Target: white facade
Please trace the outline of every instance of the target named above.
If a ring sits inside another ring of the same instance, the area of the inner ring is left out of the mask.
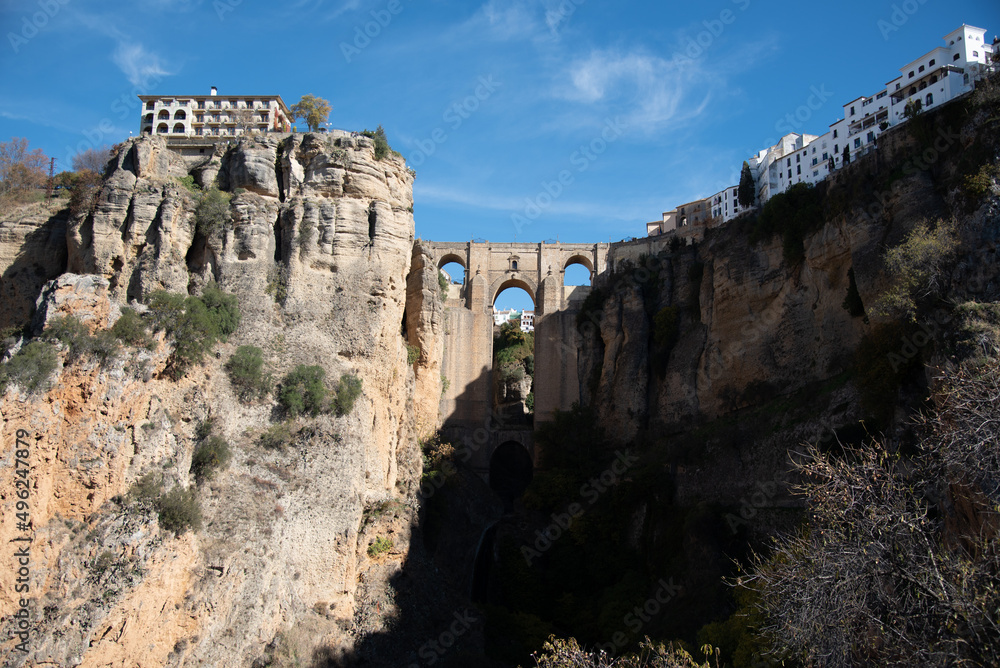
[[[978,80],[998,67],[992,60],[1000,45],[986,43],[984,29],[964,25],[944,37],[945,45],[936,48],[900,69],[900,76],[872,95],[859,97],[843,105],[843,117],[831,124],[828,131],[821,136],[795,133],[786,135],[775,145],[762,150],[747,160],[756,185],[758,205],[762,203],[798,183],[816,184],[843,166],[845,148],[851,161],[877,148],[878,137],[883,131],[906,121],[905,111],[909,103],[920,109],[935,107],[971,91]],[[710,208],[708,227],[731,220],[742,212],[735,197],[736,187],[731,187],[706,199],[684,205],[688,209],[698,202],[706,202]],[[685,225],[682,206],[663,214],[662,222],[647,223],[647,234],[651,236],[674,231]]]
[[[517,318],[519,312],[514,309],[498,310],[494,309],[493,314],[494,320],[494,324],[499,327],[513,318]]]
[[[534,328],[533,321],[535,312],[526,310],[521,313],[521,331],[526,332],[533,332]]]
[[[169,137],[231,137],[247,133],[290,132],[291,112],[279,95],[247,96],[218,96],[214,86],[210,95],[196,96],[162,96],[142,95],[138,96],[142,103],[140,126],[140,134],[155,134]]]

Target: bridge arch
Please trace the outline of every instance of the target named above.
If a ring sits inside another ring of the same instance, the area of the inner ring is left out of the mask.
[[[503,277],[494,281],[490,289],[491,296],[490,301],[491,306],[496,303],[497,298],[501,292],[509,288],[519,288],[527,292],[533,303],[537,307],[537,285],[530,278],[513,276],[514,277]]]
[[[456,263],[461,265],[464,269],[468,270],[468,262],[466,256],[453,253],[447,253],[438,258],[437,266],[439,269],[450,263]]]
[[[578,254],[574,254],[565,261],[562,268],[564,272],[569,266],[577,264],[582,265],[588,269],[592,276],[593,276],[595,270],[594,266],[593,259],[584,255]]]

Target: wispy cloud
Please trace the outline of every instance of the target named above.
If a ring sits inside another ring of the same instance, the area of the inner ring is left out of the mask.
[[[112,58],[114,62],[126,76],[131,84],[140,85],[152,78],[161,78],[170,74],[163,65],[159,56],[146,50],[141,44],[122,42],[116,48]]]
[[[711,87],[705,74],[696,62],[684,59],[667,60],[662,57],[640,51],[596,50],[575,62],[565,72],[565,84],[556,92],[566,99],[588,105],[612,108],[626,112],[629,126],[654,130],[665,124],[696,116],[702,112],[711,98]]]

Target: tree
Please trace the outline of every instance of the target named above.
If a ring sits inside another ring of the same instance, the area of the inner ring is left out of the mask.
[[[32,190],[45,182],[49,160],[39,148],[28,152],[29,141],[25,138],[11,138],[10,142],[0,142],[0,199],[10,202],[19,200]]]
[[[904,107],[903,117],[908,120],[912,119],[919,115],[922,111],[922,103],[920,99],[911,99]]]
[[[73,171],[78,172],[88,170],[98,175],[103,175],[110,157],[111,150],[109,146],[105,145],[99,148],[90,148],[74,155],[72,159],[72,165]]]
[[[1000,499],[1000,458],[997,454],[1000,368],[994,359],[982,366],[957,372],[951,386],[935,396],[937,410],[918,421],[922,439],[911,459],[882,443],[830,453],[812,445],[797,468],[804,474],[808,512],[805,526],[792,537],[778,541],[771,559],[756,562],[750,577],[761,596],[762,607],[769,620],[768,632],[779,651],[786,650],[807,665],[845,666],[852,665],[1000,665],[1000,629],[995,612],[1000,606],[1000,556],[995,509]]]
[[[327,121],[332,109],[331,105],[327,100],[306,94],[302,97],[299,102],[291,107],[294,118],[302,118],[306,123],[311,131],[316,131],[320,125]]]
[[[738,188],[738,202],[741,207],[747,208],[755,204],[755,183],[748,163],[744,160],[742,168],[740,180]]]
[[[253,109],[243,108],[237,109],[230,109],[229,114],[230,118],[235,121],[238,130],[243,134],[252,134],[256,129],[256,125],[254,113]]]

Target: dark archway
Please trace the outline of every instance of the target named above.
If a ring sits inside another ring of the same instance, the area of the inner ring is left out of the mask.
[[[489,486],[502,498],[506,510],[511,510],[513,506],[513,501],[521,496],[533,479],[533,463],[530,455],[524,446],[516,441],[506,441],[495,450],[490,460],[489,479]]]

